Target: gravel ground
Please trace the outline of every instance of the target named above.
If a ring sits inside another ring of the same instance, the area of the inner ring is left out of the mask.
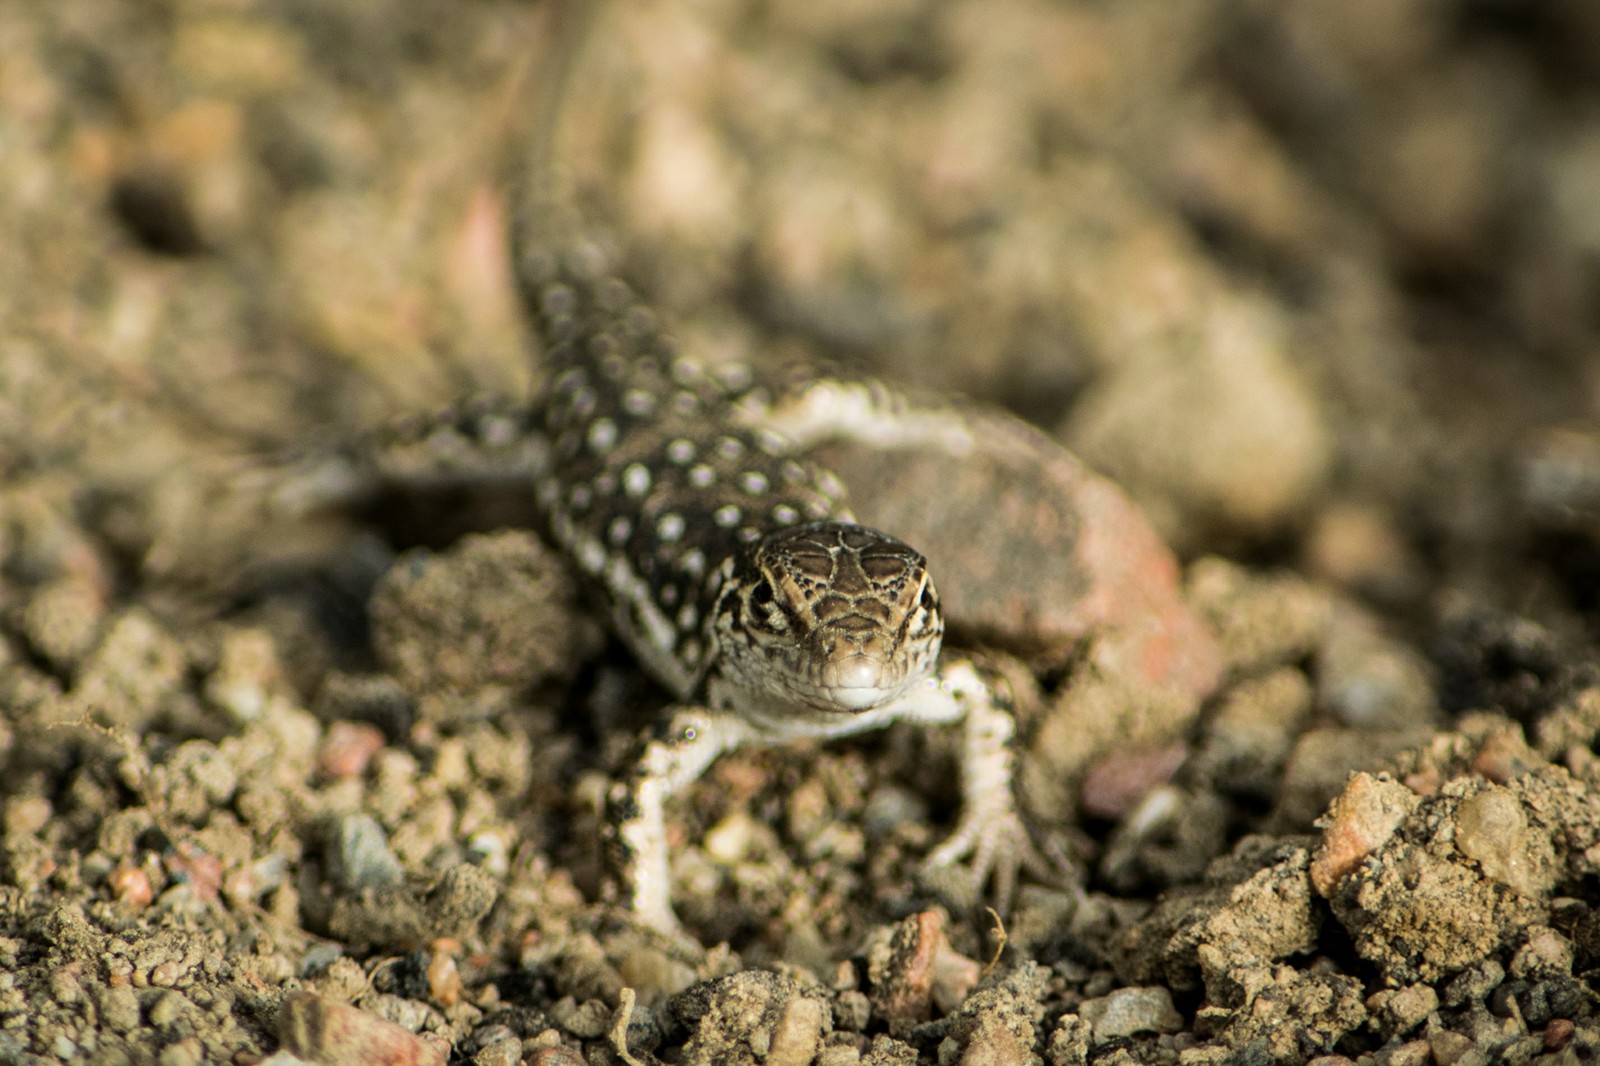
[[[614,2],[581,76],[565,145],[585,204],[704,359],[826,360],[1013,410],[1044,431],[964,457],[823,447],[876,521],[930,555],[961,640],[1012,681],[1022,730],[1022,802],[1042,841],[1082,862],[1089,892],[1026,882],[1002,924],[968,887],[919,874],[919,860],[951,827],[952,738],[903,728],[851,743],[738,753],[719,762],[670,814],[682,940],[643,935],[608,898],[597,842],[599,802],[634,729],[666,701],[608,639],[513,491],[408,491],[314,518],[269,507],[285,461],[473,393],[526,396],[539,382],[507,278],[504,218],[546,30],[542,4],[509,0],[58,0],[0,7],[0,1062],[437,1063],[1102,1064],[1583,1062],[1600,1055],[1600,627],[1600,9],[1587,0],[1299,1],[910,0],[761,5],[718,0]]]

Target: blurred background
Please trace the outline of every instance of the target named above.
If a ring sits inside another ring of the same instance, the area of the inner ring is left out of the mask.
[[[1525,614],[1579,635],[1600,603],[1600,435],[1600,9],[1585,0],[1195,0],[1189,3],[1004,0],[773,3],[653,0],[612,4],[579,75],[565,146],[587,203],[624,248],[641,285],[676,315],[687,346],[709,358],[811,355],[854,363],[899,381],[993,399],[1046,428],[1136,496],[1178,550],[1293,566],[1349,589],[1411,626],[1467,603]],[[130,578],[233,564],[189,544],[186,483],[227,475],[223,459],[428,409],[474,387],[525,392],[536,379],[507,282],[503,243],[506,185],[524,140],[547,21],[540,4],[492,0],[171,0],[57,0],[0,9],[0,459],[7,477],[122,501],[84,518],[118,545]]]

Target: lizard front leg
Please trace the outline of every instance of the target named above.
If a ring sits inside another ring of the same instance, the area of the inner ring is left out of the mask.
[[[698,706],[681,706],[669,713],[664,725],[648,734],[626,778],[612,785],[607,797],[607,842],[611,860],[623,894],[635,915],[647,926],[670,934],[679,928],[672,906],[669,849],[665,830],[664,807],[666,800],[697,780],[716,759],[749,739],[749,729],[736,718]]]
[[[962,729],[961,760],[963,803],[956,830],[924,860],[925,869],[949,868],[970,857],[972,877],[978,888],[993,880],[993,898],[1003,913],[1011,901],[1019,871],[1024,868],[1044,879],[1059,879],[1063,871],[1047,860],[1024,824],[1015,796],[1016,764],[1014,707],[1003,679],[993,671],[983,670],[966,658],[946,662],[930,683],[936,695],[920,700],[905,717],[926,723],[959,722]]]

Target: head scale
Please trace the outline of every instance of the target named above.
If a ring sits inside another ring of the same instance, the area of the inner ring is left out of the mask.
[[[932,671],[940,649],[944,624],[924,556],[892,536],[852,523],[829,521],[776,530],[749,547],[718,601],[714,626],[718,635],[720,671],[724,681],[770,707],[792,706],[831,715],[848,715],[876,708],[906,693]]]

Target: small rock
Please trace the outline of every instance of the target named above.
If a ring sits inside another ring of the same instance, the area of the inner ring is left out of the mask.
[[[23,612],[22,631],[31,648],[59,670],[70,670],[91,650],[98,635],[106,612],[106,596],[94,582],[69,575],[48,583],[35,591]]]
[[[380,582],[369,603],[375,649],[382,661],[414,692],[436,690],[467,694],[490,686],[518,692],[548,679],[566,677],[598,647],[598,631],[577,605],[577,591],[564,564],[527,532],[516,531],[467,537],[445,553],[412,552],[402,556]],[[472,713],[473,701],[432,700],[422,707],[440,713]]]
[[[1188,748],[1174,744],[1151,749],[1108,753],[1089,767],[1080,789],[1083,813],[1091,817],[1120,821],[1130,813],[1147,794],[1170,779],[1188,756]]]
[[[1311,881],[1321,896],[1328,899],[1336,891],[1338,884],[1389,838],[1400,824],[1418,805],[1418,797],[1407,788],[1385,777],[1359,773],[1352,777],[1331,810],[1319,848],[1310,870]]]
[[[1463,799],[1456,811],[1456,844],[1462,853],[1475,860],[1485,875],[1531,898],[1539,898],[1553,886],[1557,874],[1555,856],[1548,832],[1536,830],[1530,827],[1521,802],[1509,789],[1490,785],[1482,791]]]
[[[1228,794],[1267,797],[1275,795],[1279,778],[1291,752],[1295,734],[1301,729],[1312,708],[1312,688],[1303,671],[1286,666],[1265,675],[1239,683],[1227,693],[1206,726],[1202,747],[1195,760],[1199,772]]]
[[[1439,996],[1431,985],[1415,984],[1396,990],[1381,990],[1368,999],[1367,1007],[1376,1017],[1386,1039],[1392,1039],[1412,1031],[1439,1007]]]
[[[1454,1031],[1443,1029],[1435,1029],[1426,1036],[1434,1061],[1440,1066],[1453,1066],[1475,1047],[1470,1038]]]
[[[1333,442],[1316,394],[1286,351],[1283,312],[1267,303],[1223,291],[1212,291],[1186,322],[1171,325],[1172,335],[1151,338],[1139,357],[1128,357],[1095,381],[1072,410],[1063,435],[1095,468],[1107,472],[1149,509],[1159,529],[1179,543],[1207,527],[1260,535],[1275,530],[1299,510],[1321,484],[1331,466]]]
[[[1317,511],[1305,538],[1305,569],[1315,576],[1380,602],[1393,602],[1417,595],[1425,580],[1425,568],[1388,510],[1377,505],[1334,500]]]
[[[330,724],[317,751],[317,768],[322,777],[329,780],[357,778],[363,775],[373,756],[385,746],[385,739],[381,731],[372,725],[340,720]]]
[[[720,1066],[725,1063],[759,1061],[774,1066],[806,1066],[814,1061],[822,1045],[822,1035],[833,1026],[827,1001],[802,989],[795,981],[766,971],[747,970],[728,977],[704,982],[671,999],[667,1010],[692,1033],[684,1047],[680,1061],[685,1066]]]
[[[189,663],[180,644],[153,616],[139,608],[130,608],[112,621],[98,647],[88,654],[69,698],[68,706],[93,708],[96,716],[137,736],[184,687]]]
[[[1221,558],[1209,557],[1198,560],[1189,568],[1186,599],[1217,634],[1222,644],[1224,657],[1235,675],[1248,675],[1303,660],[1317,649],[1332,619],[1333,602],[1329,594],[1296,576],[1284,574],[1263,576]]]
[[[1504,981],[1506,974],[1504,967],[1495,959],[1486,959],[1454,977],[1444,988],[1442,1000],[1446,1006],[1455,1009],[1485,1000],[1492,991]]]
[[[1078,1009],[1078,1014],[1092,1025],[1096,1044],[1141,1033],[1173,1033],[1182,1030],[1184,1020],[1174,1007],[1170,992],[1163,986],[1118,989],[1104,997],[1082,1001]]]
[[[1336,608],[1316,656],[1315,673],[1318,680],[1318,702],[1344,725],[1365,730],[1411,728],[1437,720],[1439,715],[1431,669],[1414,650],[1383,633],[1373,616],[1343,601]]]
[[[1032,1050],[1040,1039],[1044,1012],[1042,1001],[1049,972],[1029,960],[984,983],[945,1018],[946,1040],[940,1050],[941,1061],[959,1051],[958,1066],[1025,1066],[1033,1061]]]
[[[932,1017],[935,961],[940,952],[948,950],[944,935],[942,918],[937,911],[924,911],[906,918],[886,941],[881,940],[868,951],[868,974],[875,1017],[887,1023],[891,1034],[904,1037],[916,1026]]]
[[[1278,802],[1268,823],[1268,830],[1278,832],[1307,832],[1346,787],[1352,772],[1369,770],[1423,740],[1427,733],[1413,730],[1381,732],[1330,728],[1313,728],[1300,736],[1294,744],[1279,787]]]
[[[1376,1066],[1428,1066],[1432,1053],[1431,1045],[1425,1040],[1415,1040],[1384,1049],[1375,1056]]]
[[[1089,1052],[1092,1046],[1093,1027],[1090,1022],[1076,1014],[1066,1014],[1058,1019],[1050,1037],[1046,1055],[1047,1062],[1052,1066],[1087,1066]]]
[[[510,1040],[493,1043],[482,1048],[475,1053],[471,1060],[472,1066],[518,1066],[522,1061],[522,1049],[521,1042],[517,1040]]]
[[[1570,975],[1573,967],[1574,951],[1572,942],[1549,926],[1535,926],[1527,930],[1525,941],[1512,957],[1508,971],[1514,979],[1541,979]]]
[[[341,889],[355,891],[365,888],[381,888],[397,886],[403,882],[404,874],[400,862],[389,847],[387,835],[374,818],[364,814],[350,814],[339,817],[328,836],[328,845],[325,854],[330,880]]]
[[[279,1016],[279,1037],[283,1047],[298,1057],[326,1066],[445,1066],[447,1053],[444,1047],[424,1040],[399,1025],[348,1005],[335,1003],[309,992],[300,992],[285,1000]]]
[[[235,724],[242,726],[257,720],[268,711],[274,699],[285,699],[285,679],[276,644],[270,633],[262,629],[228,629],[223,637],[217,666],[207,679],[205,689],[206,697],[229,716]]]
[[[100,1020],[113,1032],[130,1033],[139,1026],[141,1019],[140,1006],[134,989],[129,985],[107,985],[99,991]]]
[[[581,1003],[569,996],[557,1002],[551,1009],[551,1019],[569,1034],[580,1039],[589,1040],[599,1039],[608,1031],[613,1011],[604,1002],[595,999],[585,1000]]]

